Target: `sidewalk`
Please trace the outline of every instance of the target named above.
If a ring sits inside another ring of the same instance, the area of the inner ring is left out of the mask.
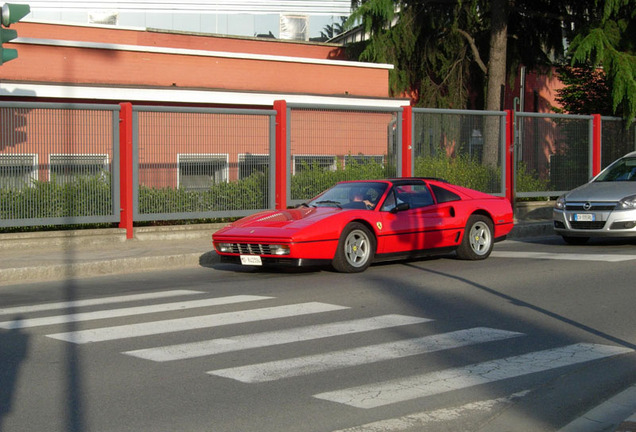
[[[130,273],[162,269],[164,270],[211,265],[217,258],[213,250],[211,234],[224,225],[222,224],[193,225],[135,228],[135,239],[126,240],[125,230],[116,228],[106,229],[0,234],[0,285],[60,280],[66,279]]]

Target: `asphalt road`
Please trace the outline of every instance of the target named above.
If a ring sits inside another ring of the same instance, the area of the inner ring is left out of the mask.
[[[636,383],[636,293],[633,280],[636,251],[635,242],[597,241],[583,247],[566,246],[555,236],[526,242],[508,241],[496,245],[494,255],[482,262],[459,261],[451,256],[373,266],[361,274],[345,275],[323,270],[268,271],[224,265],[185,271],[161,272],[61,282],[0,287],[0,432],[33,431],[67,432],[154,431],[274,432],[287,431],[550,431],[559,429],[605,399]]]

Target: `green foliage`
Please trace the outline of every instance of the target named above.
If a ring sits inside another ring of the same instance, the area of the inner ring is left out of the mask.
[[[538,192],[551,190],[550,183],[548,180],[540,178],[538,173],[534,170],[529,169],[524,162],[517,162],[516,177],[515,179],[517,192]]]
[[[20,189],[0,189],[0,220],[50,218],[108,215],[112,213],[111,185],[108,176],[77,176],[71,183],[59,184],[54,181],[49,182],[35,181],[31,186]],[[180,188],[153,188],[141,186],[139,190],[139,210],[141,214],[257,210],[267,208],[268,173],[256,172],[246,178],[238,181],[220,183],[200,191],[190,191]],[[485,166],[467,156],[449,158],[443,155],[416,158],[414,175],[425,177],[440,177],[452,183],[486,192],[498,192],[500,188],[500,171]],[[392,169],[376,161],[360,161],[353,159],[343,168],[328,170],[316,164],[306,166],[291,179],[291,199],[309,199],[340,181],[385,178],[393,176]],[[547,191],[547,182],[538,179],[536,173],[527,172],[521,165],[517,174],[517,186],[519,191]]]
[[[182,188],[155,188],[140,186],[139,193],[139,212],[143,214],[166,213],[199,212],[229,211],[236,210],[255,210],[267,208],[267,173],[255,172],[248,177],[234,182],[224,182],[212,185],[209,189],[196,191],[186,190]]]
[[[418,157],[415,161],[414,175],[418,177],[433,177],[440,178],[457,185],[488,193],[494,193],[501,192],[501,170],[483,164],[466,154],[462,154],[451,158],[439,154],[434,156]],[[517,166],[516,177],[516,188],[518,192],[533,192],[550,190],[548,181],[540,178],[537,172],[531,170],[521,161]]]
[[[29,186],[19,189],[0,189],[0,219],[22,219],[45,218],[77,217],[86,216],[106,216],[112,214],[112,202],[110,180],[107,176],[76,176],[72,182],[60,183],[56,182],[54,177],[51,182],[35,181]]]
[[[636,41],[636,0],[605,0],[603,14],[592,15],[588,23],[573,39],[569,49],[572,59],[572,66],[589,63],[596,67],[602,67],[611,90],[612,109],[613,113],[621,113],[626,120],[633,120],[636,116]]]
[[[485,165],[465,154],[461,154],[455,157],[450,158],[442,154],[416,158],[414,165],[414,175],[418,177],[435,177],[440,178],[457,185],[470,188],[481,191],[491,193],[500,191],[500,174],[499,170],[491,168]]]
[[[563,19],[590,5],[579,0],[518,0],[514,1],[458,0],[439,1],[419,0],[352,0],[353,12],[348,22],[349,27],[360,24],[370,37],[360,52],[360,60],[394,64],[395,68],[390,73],[390,87],[393,96],[410,96],[416,106],[459,109],[467,108],[498,110],[500,105],[486,107],[484,89],[489,86],[498,89],[503,82],[489,82],[495,75],[488,70],[507,70],[511,82],[519,66],[523,65],[530,69],[548,68],[556,60],[562,60],[564,50]],[[491,36],[504,32],[508,41],[507,56],[501,56],[497,61],[508,62],[501,67],[488,63],[491,57]],[[493,22],[494,12],[502,11],[501,22]]]
[[[310,199],[341,181],[352,180],[387,178],[387,169],[381,164],[375,161],[363,162],[354,160],[347,163],[344,168],[339,168],[333,171],[324,169],[316,164],[310,165],[304,164],[303,169],[292,177],[291,182],[291,199]]]
[[[557,90],[557,100],[563,109],[555,109],[556,112],[570,114],[581,114],[586,115],[592,113],[604,115],[613,115],[610,90],[605,74],[602,69],[595,68],[588,64],[583,64],[578,67],[563,66],[557,69],[559,77],[565,86],[561,89]]]
[[[449,107],[460,108],[465,107],[468,96],[470,58],[465,39],[456,30],[458,25],[469,25],[472,21],[468,16],[474,1],[438,2],[399,2],[399,11],[395,2],[387,0],[365,0],[354,2],[356,7],[348,21],[349,26],[359,23],[371,37],[359,51],[359,59],[363,61],[386,63],[396,65],[389,73],[389,82],[392,95],[411,97],[417,106],[445,108]]]

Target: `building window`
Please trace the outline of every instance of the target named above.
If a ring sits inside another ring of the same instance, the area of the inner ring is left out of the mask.
[[[38,179],[37,162],[38,158],[36,154],[4,154],[0,156],[0,188],[5,189],[20,190],[31,185]]]
[[[345,166],[352,163],[356,163],[360,165],[374,163],[384,166],[384,155],[344,155]]]
[[[270,155],[256,154],[239,154],[238,164],[239,172],[239,179],[247,178],[248,177],[255,173],[260,173],[267,174],[269,166]]]
[[[193,191],[209,189],[212,185],[228,181],[228,154],[177,154],[178,166],[178,187]]]
[[[336,157],[332,155],[293,155],[293,174],[297,174],[301,172],[318,168],[329,171],[336,171]]]
[[[59,184],[65,184],[73,181],[78,177],[104,177],[109,171],[108,155],[104,154],[50,154],[50,176],[51,180]]]

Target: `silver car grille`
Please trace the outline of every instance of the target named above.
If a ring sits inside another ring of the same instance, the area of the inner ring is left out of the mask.
[[[575,202],[571,203],[566,203],[566,211],[609,211],[614,210],[617,204],[616,202]]]
[[[599,230],[604,228],[606,222],[604,221],[592,222],[580,222],[570,221],[571,228],[578,229],[595,230]]]
[[[266,244],[261,244],[239,243],[231,243],[231,252],[239,254],[262,255],[271,255],[270,245]]]

